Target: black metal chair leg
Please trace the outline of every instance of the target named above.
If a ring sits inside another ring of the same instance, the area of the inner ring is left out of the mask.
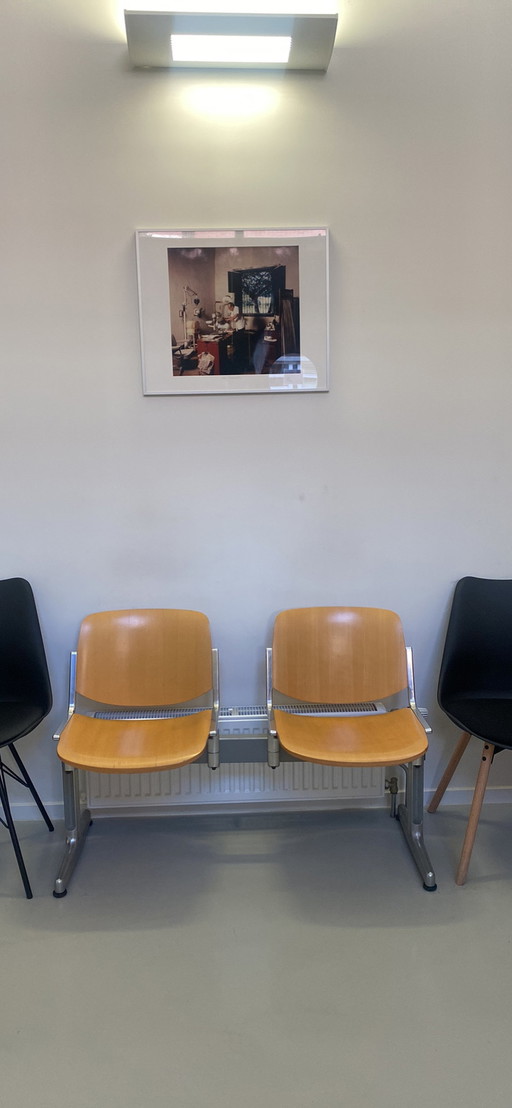
[[[27,899],[31,899],[33,896],[29,880],[12,817],[5,780],[3,766],[0,760],[0,801],[4,810],[5,822],[8,829],[23,883]]]
[[[14,745],[15,744],[8,744],[12,756],[15,761],[34,800],[49,830],[53,831],[54,827],[31,779]]]

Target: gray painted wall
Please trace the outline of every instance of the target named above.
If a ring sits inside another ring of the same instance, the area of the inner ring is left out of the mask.
[[[456,733],[435,708],[437,669],[453,584],[461,575],[512,576],[510,550],[512,256],[510,200],[512,194],[510,6],[501,0],[345,0],[335,54],[327,75],[216,77],[130,71],[117,3],[107,0],[6,0],[0,41],[2,181],[2,227],[1,576],[28,576],[36,591],[52,675],[56,705],[49,724],[25,744],[30,765],[48,801],[60,797],[60,779],[49,732],[65,711],[67,658],[84,613],[115,606],[191,606],[208,612],[221,654],[224,704],[262,702],[264,652],[275,611],[291,605],[350,603],[387,606],[399,611],[415,651],[419,697],[436,728],[426,773],[430,783]],[[331,391],[323,395],[144,398],[141,389],[134,237],[135,227],[282,226],[329,225],[331,236]],[[511,783],[511,760],[496,765],[494,783]],[[461,786],[472,779],[475,757],[456,779]]]

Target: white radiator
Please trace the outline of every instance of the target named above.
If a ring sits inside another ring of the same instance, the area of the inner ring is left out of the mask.
[[[223,761],[223,739],[261,740],[262,748],[266,735],[267,716],[263,706],[222,709],[218,720],[221,739],[221,766],[213,772],[205,764],[195,763],[180,769],[151,774],[87,774],[85,781],[87,805],[97,813],[112,814],[132,813],[147,814],[163,808],[184,813],[188,811],[254,810],[336,807],[344,803],[357,801],[359,806],[378,806],[385,794],[385,771],[381,768],[338,768],[296,761],[283,762],[277,769],[271,769],[262,761]]]

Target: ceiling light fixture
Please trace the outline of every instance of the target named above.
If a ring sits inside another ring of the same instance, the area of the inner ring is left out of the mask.
[[[205,68],[326,70],[333,50],[337,24],[337,14],[256,14],[248,13],[152,12],[124,10],[130,61],[134,67],[157,68]]]

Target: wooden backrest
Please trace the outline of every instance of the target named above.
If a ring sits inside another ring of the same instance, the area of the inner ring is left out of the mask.
[[[272,671],[274,688],[282,694],[296,699],[319,703],[350,703],[383,699],[407,688],[406,654],[402,626],[399,617],[393,611],[371,608],[321,607],[286,610],[277,615],[274,626]]]
[[[137,609],[101,612],[89,615],[82,622],[78,641],[76,689],[83,696],[105,703],[132,707],[175,704],[196,698],[212,688],[212,659],[209,621],[205,615],[196,611],[164,609]]]

